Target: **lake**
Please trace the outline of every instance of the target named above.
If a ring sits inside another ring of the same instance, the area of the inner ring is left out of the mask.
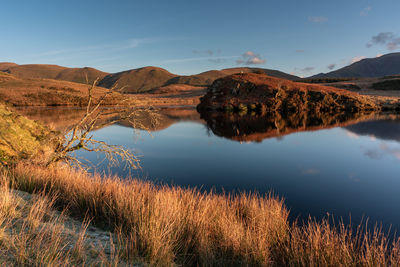
[[[276,119],[265,125],[266,118],[247,123],[253,119],[239,118],[227,124],[227,120],[209,119],[203,120],[193,108],[172,108],[162,110],[158,126],[149,127],[150,131],[132,129],[125,123],[110,125],[93,132],[94,138],[131,149],[140,157],[141,169],[131,174],[137,178],[151,180],[157,183],[199,188],[206,191],[229,192],[255,191],[261,194],[271,192],[285,199],[286,206],[290,209],[292,218],[305,219],[309,216],[319,219],[332,213],[337,220],[342,217],[346,224],[350,220],[357,225],[363,218],[369,218],[369,223],[382,222],[385,230],[391,225],[400,230],[400,214],[398,210],[400,199],[400,118],[394,115],[376,116],[369,116],[330,122],[325,125],[294,126],[293,121],[285,123],[286,127],[275,126],[281,122]],[[22,113],[48,123],[53,123],[53,127],[60,129],[74,121],[81,114],[79,109],[61,109],[43,108],[41,109],[23,109]],[[83,157],[98,165],[96,171],[118,174],[125,177],[129,176],[129,172],[122,168],[109,168],[101,155],[80,151],[77,156]]]

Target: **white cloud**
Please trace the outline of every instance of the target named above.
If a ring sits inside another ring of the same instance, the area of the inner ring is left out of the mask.
[[[240,59],[236,60],[236,63],[239,65],[256,65],[263,64],[267,61],[264,59],[262,59],[260,55],[255,53],[252,51],[248,51],[244,53]]]
[[[365,59],[365,56],[358,56],[353,58],[352,58],[349,63],[350,64],[356,63],[357,62],[363,59]]]
[[[350,131],[346,131],[346,135],[350,138],[354,139],[358,139],[361,137],[359,135]]]
[[[215,63],[220,63],[227,59],[231,59],[238,58],[238,56],[224,56],[222,57],[193,57],[189,58],[171,59],[158,62],[161,63],[179,63],[186,62],[203,61],[207,61],[205,60]]]

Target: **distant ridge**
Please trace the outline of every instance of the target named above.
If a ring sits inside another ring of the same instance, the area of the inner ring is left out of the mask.
[[[68,68],[60,66],[57,65],[39,64],[38,64],[28,64],[24,65],[19,65],[11,67],[4,71],[15,76],[19,78],[37,78],[56,79],[57,75],[62,71]]]
[[[15,65],[9,67],[2,70],[19,78],[38,78],[59,80],[66,81],[81,83],[86,83],[86,75],[87,75],[89,83],[91,83],[98,77],[101,79],[108,74],[99,70],[92,68],[87,67],[81,68],[69,68],[61,66],[56,65],[40,64],[35,64],[19,65],[15,64]],[[1,67],[4,63],[0,63]]]
[[[85,68],[68,68],[63,70],[59,73],[58,74],[55,79],[80,83],[87,83],[86,78],[87,77],[89,83],[93,83],[98,77],[101,81],[106,75],[110,74],[93,68],[87,67],[83,67]]]
[[[119,87],[124,87],[124,91],[128,93],[143,93],[151,90],[153,91],[160,87],[177,84],[182,84],[192,86],[207,86],[212,84],[216,79],[237,73],[260,73],[279,78],[291,80],[299,79],[299,77],[276,70],[257,68],[250,68],[246,67],[236,68],[230,68],[219,70],[212,70],[193,75],[181,76],[172,73],[162,68],[151,66],[114,73],[110,74],[90,67],[78,68],[70,68],[56,65],[40,64],[34,64],[18,65],[14,63],[5,62],[0,64],[0,71],[8,73],[20,78],[35,78],[50,79],[82,83],[86,84],[86,75],[90,84],[97,78],[100,79],[98,85],[107,88],[112,88],[115,84]]]
[[[155,88],[163,86],[167,81],[177,76],[177,75],[171,73],[164,69],[151,66],[141,68],[129,70],[113,74],[110,74],[106,76],[100,81],[99,86],[110,88],[116,84],[117,84],[121,87],[125,87],[123,91],[131,93],[136,93],[145,92]]]
[[[212,84],[216,79],[220,78],[237,73],[261,73],[278,78],[282,78],[290,80],[294,80],[299,79],[299,77],[275,70],[258,68],[252,68],[242,67],[240,68],[230,68],[219,70],[212,70],[200,73],[201,74],[186,76],[178,76],[168,81],[168,84],[185,84],[197,86],[207,86]]]
[[[380,77],[384,76],[400,74],[400,53],[391,53],[379,57],[363,59],[350,65],[334,71],[327,73],[321,73],[308,78],[338,78],[340,77],[345,78],[352,77],[356,78],[369,77]]]
[[[18,65],[16,63],[8,62],[0,62],[0,71],[4,71],[11,67],[16,66]]]

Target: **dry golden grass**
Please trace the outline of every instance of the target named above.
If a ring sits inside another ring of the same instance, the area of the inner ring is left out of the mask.
[[[6,73],[0,73],[0,100],[15,106],[68,106],[84,106],[87,104],[88,92],[88,85],[71,82],[47,79],[33,78],[29,79],[19,78]],[[121,102],[125,98],[116,92],[107,99],[106,105],[113,105]],[[97,87],[94,91],[94,98],[97,99],[110,90],[101,87]]]
[[[43,194],[35,195],[30,195],[26,193],[10,189],[10,180],[8,175],[3,169],[0,172],[0,266],[83,266],[87,265],[94,266],[109,266],[126,265],[126,263],[122,262],[114,252],[115,243],[110,238],[106,241],[102,240],[96,240],[95,237],[102,235],[86,232],[90,222],[86,221],[81,224],[65,216],[64,212],[59,212],[54,209],[55,197],[47,197]]]
[[[86,106],[88,98],[88,85],[78,83],[48,79],[34,78],[19,78],[7,73],[0,72],[0,101],[15,106]],[[127,94],[122,95],[115,92],[107,98],[104,104],[109,105],[121,105],[121,104],[139,107],[148,106],[195,105],[199,104],[199,91],[197,89],[192,91],[165,92],[161,94],[137,94],[133,95]],[[101,87],[97,87],[94,91],[94,98],[97,99],[107,93],[108,89]]]
[[[114,231],[117,238],[114,256],[129,262],[135,262],[139,259],[147,264],[169,266],[174,265],[227,266],[231,265],[254,266],[400,266],[400,245],[397,239],[392,244],[382,232],[377,230],[371,233],[360,228],[358,232],[352,232],[352,228],[339,225],[335,227],[327,221],[317,222],[311,221],[303,226],[288,222],[288,212],[281,200],[271,195],[263,196],[252,194],[243,194],[236,196],[219,195],[212,193],[201,193],[197,190],[163,186],[156,186],[150,183],[136,180],[121,180],[117,177],[106,177],[94,176],[66,168],[45,169],[35,166],[19,164],[12,169],[9,177],[16,188],[29,192],[44,190],[47,197],[54,200],[56,206],[62,209],[68,207],[70,212],[76,216],[88,215],[97,225]]]

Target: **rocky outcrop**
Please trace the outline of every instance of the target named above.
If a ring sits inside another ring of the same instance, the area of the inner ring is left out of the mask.
[[[208,89],[206,95],[201,98],[201,102],[198,106],[199,112],[214,111],[222,111],[245,114],[254,112],[261,114],[278,111],[283,113],[304,111],[311,112],[336,112],[340,111],[353,112],[371,110],[381,110],[381,104],[372,97],[362,96],[356,93],[331,87],[294,82],[287,80],[272,77],[262,74],[246,73],[248,74],[236,74],[216,80]]]

